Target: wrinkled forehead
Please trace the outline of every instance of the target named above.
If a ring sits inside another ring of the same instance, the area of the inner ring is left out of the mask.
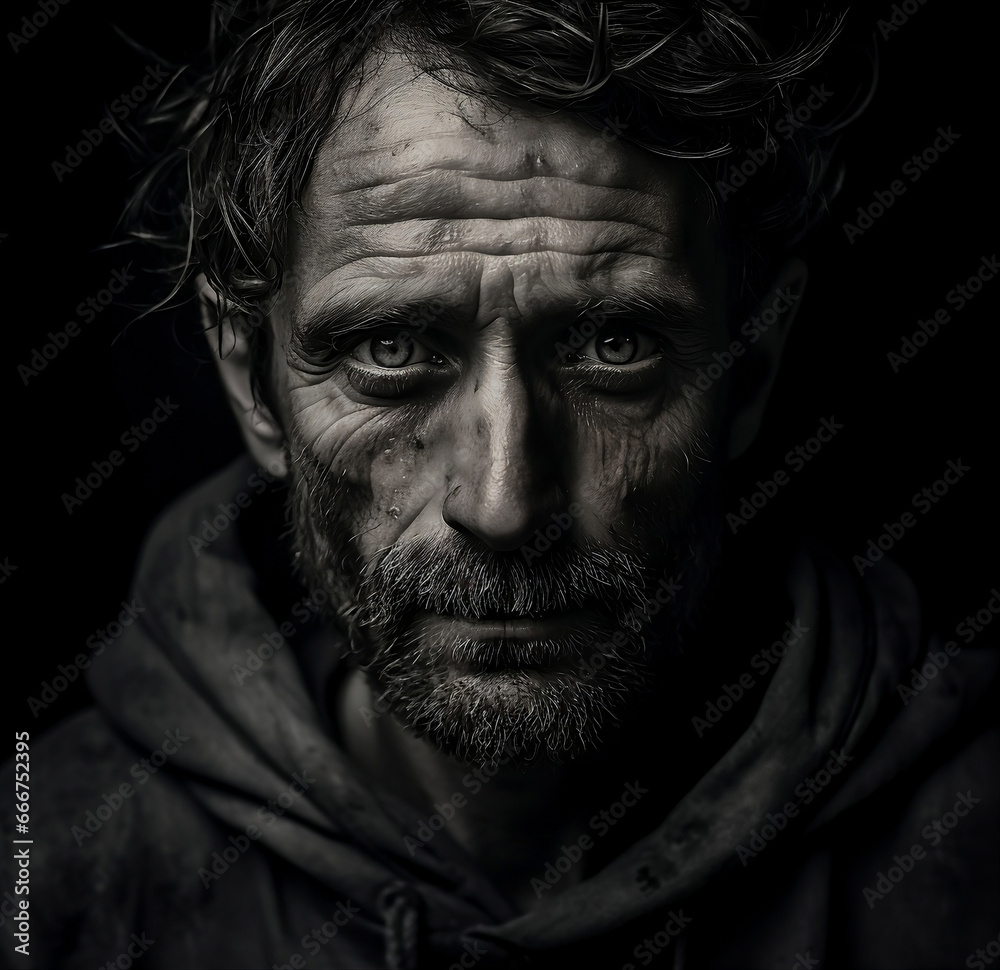
[[[618,137],[618,118],[606,118],[603,129],[572,115],[522,105],[498,107],[458,91],[415,67],[400,53],[388,53],[366,67],[362,84],[345,95],[335,129],[318,155],[304,200],[308,205],[321,207],[331,192],[379,186],[434,168],[500,179],[522,179],[539,176],[654,192],[684,180],[683,165],[637,149]]]
[[[317,154],[299,210],[290,229],[290,255],[295,261],[296,287],[300,298],[342,259],[346,262],[361,256],[362,239],[384,240],[384,255],[391,255],[400,226],[428,222],[420,240],[428,249],[447,245],[462,220],[504,220],[551,219],[607,229],[606,251],[634,246],[683,268],[699,253],[716,255],[715,236],[697,179],[685,163],[656,156],[618,138],[615,118],[609,118],[603,130],[574,115],[523,106],[498,106],[458,91],[416,67],[401,53],[384,53],[366,63],[360,82],[342,98],[334,127]]]

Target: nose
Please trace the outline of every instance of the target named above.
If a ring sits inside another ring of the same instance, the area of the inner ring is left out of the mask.
[[[559,464],[551,421],[547,421],[523,377],[513,368],[487,367],[463,401],[460,444],[443,508],[443,518],[451,528],[471,534],[495,551],[510,551],[519,548],[567,502],[566,491],[557,474]]]

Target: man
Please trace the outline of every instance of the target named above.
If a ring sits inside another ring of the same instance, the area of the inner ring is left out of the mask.
[[[152,532],[136,576],[137,615],[89,673],[97,707],[32,748],[35,762],[67,764],[64,775],[39,775],[33,795],[31,958],[38,965],[433,967],[550,966],[955,966],[996,931],[994,730],[985,730],[981,706],[996,659],[921,630],[913,585],[888,561],[859,575],[823,548],[776,538],[768,550],[724,541],[723,474],[755,439],[807,276],[788,246],[809,226],[836,178],[827,143],[845,119],[823,114],[826,88],[809,80],[833,45],[840,21],[823,16],[805,36],[723,5],[445,3],[368,5],[311,1],[226,12],[209,89],[196,86],[178,147],[191,183],[181,220],[186,281],[195,274],[223,382],[251,456],[180,500]],[[816,115],[807,126],[791,109],[811,95]]]

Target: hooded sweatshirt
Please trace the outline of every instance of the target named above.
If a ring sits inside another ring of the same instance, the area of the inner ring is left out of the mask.
[[[1000,865],[997,858],[998,732],[988,715],[999,666],[984,632],[972,644],[925,635],[912,583],[886,559],[863,576],[821,547],[806,543],[787,557],[781,594],[796,619],[782,655],[756,653],[753,677],[728,679],[681,744],[695,746],[725,714],[740,726],[691,778],[683,793],[653,819],[635,807],[652,802],[643,778],[623,778],[621,797],[592,819],[584,836],[538,864],[538,907],[520,914],[448,831],[447,823],[490,779],[482,773],[465,775],[461,796],[429,817],[369,780],[339,746],[324,698],[345,667],[337,633],[322,620],[320,600],[287,580],[278,498],[244,458],[175,503],[153,528],[140,559],[131,603],[136,618],[87,670],[95,705],[32,743],[30,896],[7,893],[1,906],[4,965],[15,967],[270,968],[670,967],[674,968],[975,967],[1000,933]],[[665,722],[635,741],[651,764],[678,743]],[[620,818],[635,837],[609,858],[600,843]],[[23,898],[29,900],[30,944],[19,952],[25,922],[13,914]],[[24,858],[6,861],[5,888],[13,886]],[[586,877],[549,893],[575,865]],[[8,811],[4,835],[17,839]]]

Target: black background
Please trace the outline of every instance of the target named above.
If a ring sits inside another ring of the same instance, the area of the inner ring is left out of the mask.
[[[103,312],[26,386],[16,368],[76,315],[76,304],[105,286],[116,268],[142,269],[147,256],[127,248],[101,249],[121,235],[115,227],[137,167],[113,135],[59,182],[51,165],[102,119],[114,99],[140,82],[153,58],[129,47],[114,28],[177,62],[200,51],[207,30],[207,3],[177,2],[161,6],[72,0],[17,53],[6,39],[0,46],[9,97],[4,119],[6,201],[0,246],[7,298],[3,384],[9,396],[4,526],[0,554],[14,570],[0,587],[7,633],[6,705],[19,729],[37,733],[87,702],[79,680],[36,718],[26,703],[85,647],[86,638],[114,619],[126,595],[140,541],[153,516],[175,495],[233,457],[242,448],[198,339],[192,309],[135,320],[136,310],[114,305]],[[949,459],[960,459],[973,469],[899,541],[892,554],[917,579],[933,621],[946,632],[985,604],[1000,577],[995,561],[995,335],[1000,279],[991,283],[932,340],[898,375],[885,357],[945,302],[945,295],[997,251],[994,24],[984,22],[986,5],[929,0],[881,44],[881,78],[875,101],[845,140],[846,180],[829,218],[806,249],[812,275],[761,437],[734,479],[730,508],[784,463],[785,453],[815,433],[822,417],[833,417],[845,427],[744,529],[766,534],[803,526],[852,557],[911,508],[912,495],[941,476]],[[169,397],[180,409],[85,502],[67,515],[61,496],[120,445],[122,432],[151,414],[157,397]],[[841,226],[898,177],[908,190],[875,225],[850,245]],[[908,158],[931,145],[940,125],[962,136],[915,184],[900,173]],[[39,7],[19,0],[2,17],[6,32]],[[869,4],[871,29],[893,13],[891,2]],[[123,297],[138,306],[147,294],[138,279]]]

